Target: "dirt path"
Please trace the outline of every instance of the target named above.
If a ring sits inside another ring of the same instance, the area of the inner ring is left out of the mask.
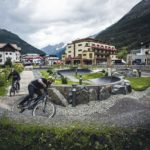
[[[11,119],[16,120],[20,122],[31,123],[44,124],[48,124],[56,126],[68,125],[74,121],[86,123],[92,123],[114,125],[122,127],[126,127],[130,126],[131,127],[140,126],[149,127],[150,125],[150,88],[146,90],[141,92],[137,92],[133,91],[133,92],[127,95],[116,95],[112,96],[108,99],[103,101],[91,101],[89,104],[79,105],[75,107],[70,106],[66,107],[56,106],[56,114],[53,119],[48,120],[44,118],[38,117],[34,117],[31,115],[31,111],[26,111],[22,114],[14,112],[11,111],[11,107],[15,101],[27,94],[27,86],[30,81],[34,79],[34,75],[33,75],[32,71],[24,71],[21,75],[22,80],[21,81],[21,91],[15,96],[11,97],[7,96],[3,97],[0,97],[0,116],[6,115]]]

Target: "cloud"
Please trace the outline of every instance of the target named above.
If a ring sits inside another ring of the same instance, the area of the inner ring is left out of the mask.
[[[63,0],[35,0],[4,0],[0,2],[0,17],[1,19],[0,28],[4,28],[9,30],[17,34],[22,38],[31,44],[39,48],[44,46],[48,44],[55,44],[61,42],[68,42],[78,38],[81,38],[95,34],[99,32],[120,19],[124,15],[136,4],[141,0],[126,0],[126,2],[123,0]]]

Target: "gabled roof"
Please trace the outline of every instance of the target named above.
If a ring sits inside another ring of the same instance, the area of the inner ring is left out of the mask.
[[[6,45],[10,45],[11,46],[15,49],[20,51],[22,49],[16,45],[18,44],[5,43],[0,43],[0,48],[2,48],[6,46]]]

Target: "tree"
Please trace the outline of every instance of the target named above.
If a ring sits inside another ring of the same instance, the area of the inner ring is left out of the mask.
[[[128,52],[128,48],[127,47],[123,47],[122,50],[121,48],[117,54],[117,56],[120,60],[121,59],[127,60],[126,59]]]
[[[145,65],[149,64],[148,63],[148,60],[147,62],[148,58],[147,57],[149,53],[148,51],[145,51],[146,58]]]
[[[10,57],[7,57],[5,62],[5,66],[13,67],[12,66],[12,62]]]

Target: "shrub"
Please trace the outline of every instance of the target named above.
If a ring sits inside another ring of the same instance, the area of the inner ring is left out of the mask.
[[[5,66],[13,67],[12,66],[12,62],[10,57],[7,57],[7,58],[5,62]]]
[[[17,64],[13,64],[13,66],[17,72],[22,72],[24,69],[24,67],[22,63],[15,63]]]
[[[61,80],[62,84],[67,84],[68,82],[67,78],[63,76],[61,76]]]
[[[108,72],[105,72],[105,76],[108,76]]]
[[[46,71],[50,74],[48,75],[52,75],[53,73],[52,69],[50,68]]]
[[[72,127],[59,128],[55,127],[47,127],[35,125],[24,124],[18,124],[11,122],[4,118],[0,120],[0,131],[1,135],[0,144],[0,149],[9,149],[13,150],[20,149],[29,149],[34,150],[38,149],[38,150],[42,149],[47,150],[146,150],[150,149],[149,139],[150,135],[150,130],[142,128],[135,128],[131,129],[117,128],[98,127],[94,126],[89,127],[85,124],[78,127],[75,125]]]
[[[100,72],[105,73],[106,71],[104,69]]]

